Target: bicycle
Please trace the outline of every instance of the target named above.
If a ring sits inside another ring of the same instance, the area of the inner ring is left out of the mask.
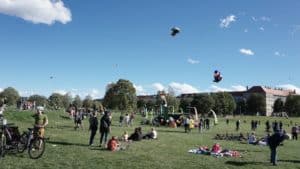
[[[39,136],[36,129],[30,128],[28,128],[28,131],[23,133],[20,138],[20,141],[18,145],[18,150],[21,154],[22,153],[27,149],[28,149],[28,153],[30,158],[33,159],[37,159],[41,157],[45,151],[45,138]]]
[[[18,146],[20,139],[20,134],[17,126],[16,126],[12,123],[7,124],[7,120],[2,117],[0,117],[0,158],[5,156],[6,152],[16,150],[18,150]]]

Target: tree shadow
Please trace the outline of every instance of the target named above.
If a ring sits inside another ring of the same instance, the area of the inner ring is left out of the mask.
[[[291,163],[300,163],[300,160],[278,160],[278,162],[282,162]]]
[[[73,143],[58,141],[47,141],[47,143],[57,145],[73,146],[79,146],[86,147],[89,145],[87,144]]]
[[[235,166],[239,166],[252,165],[260,165],[265,164],[265,165],[269,163],[265,162],[261,162],[249,161],[227,161],[226,164]]]

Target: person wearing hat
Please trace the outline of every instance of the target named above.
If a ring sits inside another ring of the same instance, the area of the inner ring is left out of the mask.
[[[45,128],[48,124],[48,118],[44,113],[44,107],[40,106],[39,107],[38,105],[36,114],[33,115],[34,121],[35,119],[34,126],[34,132],[37,132],[38,136],[42,138],[44,138],[45,130]]]

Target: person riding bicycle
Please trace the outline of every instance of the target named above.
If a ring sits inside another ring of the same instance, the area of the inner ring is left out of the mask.
[[[37,133],[39,137],[44,138],[45,130],[46,125],[47,127],[48,122],[48,118],[44,113],[44,107],[40,106],[37,107],[37,113],[32,117],[35,119],[34,126],[34,132],[36,132]]]

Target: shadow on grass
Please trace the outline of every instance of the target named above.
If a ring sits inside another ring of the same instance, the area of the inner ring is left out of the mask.
[[[185,131],[171,130],[156,130],[160,133],[185,133]]]
[[[252,165],[265,165],[270,164],[266,162],[262,162],[248,161],[227,161],[226,164],[235,166],[239,166]]]
[[[291,163],[300,163],[300,160],[278,160],[278,162],[282,162]]]
[[[86,147],[89,145],[87,144],[72,143],[59,141],[47,141],[47,143],[57,145],[73,146],[79,146]]]

